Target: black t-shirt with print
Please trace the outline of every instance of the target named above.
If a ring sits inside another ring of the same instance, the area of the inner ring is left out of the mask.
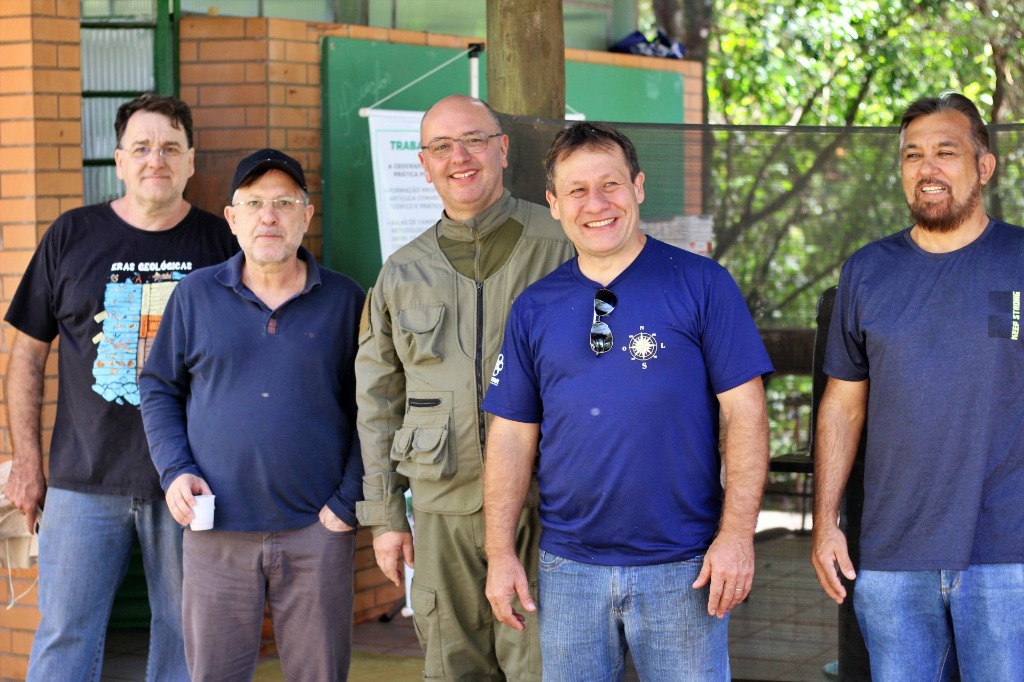
[[[195,269],[220,263],[238,251],[238,246],[224,219],[194,207],[179,224],[165,231],[142,231],[121,220],[108,203],[74,209],[60,216],[45,234],[11,302],[5,320],[26,335],[48,343],[58,336],[58,404],[50,454],[48,485],[73,491],[154,499],[163,498],[156,472],[150,459],[139,408],[138,376],[156,333],[167,298],[178,281]]]

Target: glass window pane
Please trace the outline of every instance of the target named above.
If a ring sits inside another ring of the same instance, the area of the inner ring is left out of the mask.
[[[595,50],[602,51],[607,49],[610,45],[609,36],[611,15],[609,11],[572,7],[567,5],[563,8],[565,48]]]
[[[254,17],[259,15],[259,0],[182,0],[181,7],[183,14],[193,13],[226,16]]]
[[[264,0],[264,15],[268,17],[288,18],[297,20],[323,22],[334,22],[333,2],[329,0]]]
[[[182,0],[182,13],[209,14],[224,16],[255,17],[260,15],[262,5],[262,16],[293,19],[304,21],[331,22],[337,21],[334,12],[334,0],[262,0],[261,4],[258,0]],[[351,11],[350,0],[344,0],[345,9]]]
[[[118,106],[130,98],[89,97],[82,100],[83,158],[87,160],[112,159],[116,145],[116,138],[114,130],[114,122]]]
[[[132,20],[155,20],[156,14],[156,0],[82,0],[81,9],[81,20],[111,19]]]
[[[83,201],[85,205],[109,201],[122,196],[124,192],[122,182],[116,177],[116,168],[112,166],[100,166],[83,168]]]
[[[486,3],[465,2],[448,4],[443,12],[439,12],[434,4],[418,0],[394,0],[394,28],[416,31],[474,37],[486,37]]]
[[[154,29],[103,28],[99,29],[83,28],[81,32],[82,86],[84,91],[124,91],[141,92],[153,90],[155,86],[153,58],[154,52]]]

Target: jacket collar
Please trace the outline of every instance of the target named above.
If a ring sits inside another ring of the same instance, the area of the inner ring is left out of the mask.
[[[504,189],[502,196],[498,201],[466,221],[454,221],[443,212],[438,228],[438,235],[459,241],[470,242],[500,227],[512,214],[515,207],[515,201],[508,189]]]

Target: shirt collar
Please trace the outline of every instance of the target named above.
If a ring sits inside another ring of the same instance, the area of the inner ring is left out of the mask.
[[[244,262],[244,252],[239,251],[222,265],[216,276],[217,281],[223,285],[232,288],[236,293],[247,289],[242,282],[242,269]],[[301,293],[305,294],[321,284],[321,277],[319,268],[312,253],[307,249],[300,245],[296,256],[306,264],[306,283]]]

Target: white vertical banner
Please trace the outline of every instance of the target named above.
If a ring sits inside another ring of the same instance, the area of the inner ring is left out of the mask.
[[[419,127],[423,112],[416,112],[372,109],[367,112],[370,136],[371,154],[382,259],[386,260],[393,252],[417,236],[438,220],[443,210],[443,205],[433,186],[427,182],[417,154],[420,150]]]

